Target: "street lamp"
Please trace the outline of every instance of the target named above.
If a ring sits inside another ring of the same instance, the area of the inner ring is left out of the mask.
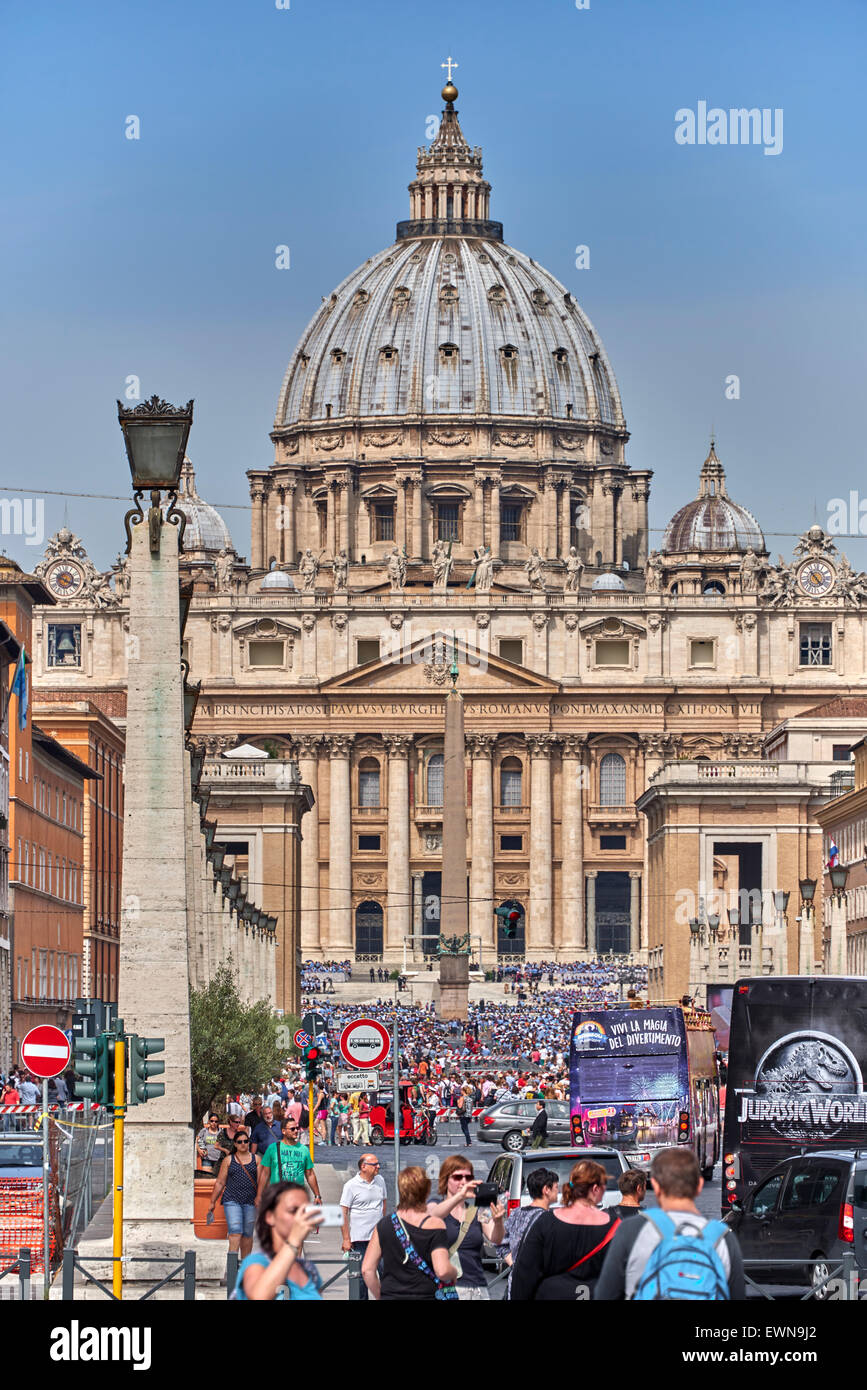
[[[149,400],[129,410],[118,400],[118,419],[123,433],[134,490],[135,508],[126,514],[124,521],[127,537],[127,554],[131,545],[131,527],[145,520],[141,502],[143,492],[150,489],[151,505],[148,515],[150,553],[159,553],[161,530],[166,521],[179,524],[179,550],[181,549],[185,518],[182,512],[173,510],[193,416],[193,401],[189,400],[186,407],[175,407],[155,395]],[[163,489],[169,493],[168,506],[165,519],[160,504],[160,493]]]
[[[775,909],[777,913],[782,914],[786,912],[790,896],[790,892],[779,890],[775,890],[774,895]]]
[[[691,935],[694,940],[699,936],[701,929],[701,924],[698,918],[693,918],[689,920],[689,926]]]
[[[806,878],[799,880],[799,889],[803,904],[808,904],[812,903],[815,893],[817,881],[815,879]]]
[[[843,866],[837,866],[829,869],[829,874],[834,894],[841,899],[845,890],[848,877],[849,869]]]

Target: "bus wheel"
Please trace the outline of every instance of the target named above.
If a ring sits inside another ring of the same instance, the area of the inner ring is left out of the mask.
[[[384,1132],[381,1126],[375,1125],[371,1128],[370,1135],[370,1141],[372,1145],[381,1145],[384,1141]]]

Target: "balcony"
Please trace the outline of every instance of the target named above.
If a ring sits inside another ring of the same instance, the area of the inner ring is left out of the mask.
[[[587,816],[588,822],[600,825],[608,824],[612,825],[635,824],[638,819],[638,813],[634,805],[630,804],[618,805],[596,805],[588,806]]]
[[[443,808],[442,804],[438,805],[424,804],[416,803],[414,807],[414,819],[416,823],[437,825],[441,824],[443,817]]]
[[[495,817],[524,818],[528,818],[530,813],[530,807],[522,805],[501,805],[494,808]]]
[[[855,788],[854,768],[850,768],[840,772],[832,774],[827,789],[827,795],[832,799],[846,794]]]
[[[352,809],[352,818],[379,819],[387,819],[387,806],[354,806]]]

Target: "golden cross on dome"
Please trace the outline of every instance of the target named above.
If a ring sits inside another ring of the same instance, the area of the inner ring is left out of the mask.
[[[441,68],[448,68],[448,74],[447,74],[449,83],[452,81],[452,68],[456,68],[460,65],[449,56],[446,62],[441,63]]]

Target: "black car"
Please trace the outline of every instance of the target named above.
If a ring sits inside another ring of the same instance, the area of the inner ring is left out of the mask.
[[[867,1156],[844,1150],[823,1150],[788,1158],[775,1166],[746,1198],[729,1212],[725,1219],[737,1235],[750,1278],[759,1283],[813,1285],[817,1298],[830,1298],[835,1291],[833,1283],[818,1289],[847,1249],[854,1254],[858,1279],[867,1275]],[[818,1261],[814,1264],[775,1266],[774,1260]]]

